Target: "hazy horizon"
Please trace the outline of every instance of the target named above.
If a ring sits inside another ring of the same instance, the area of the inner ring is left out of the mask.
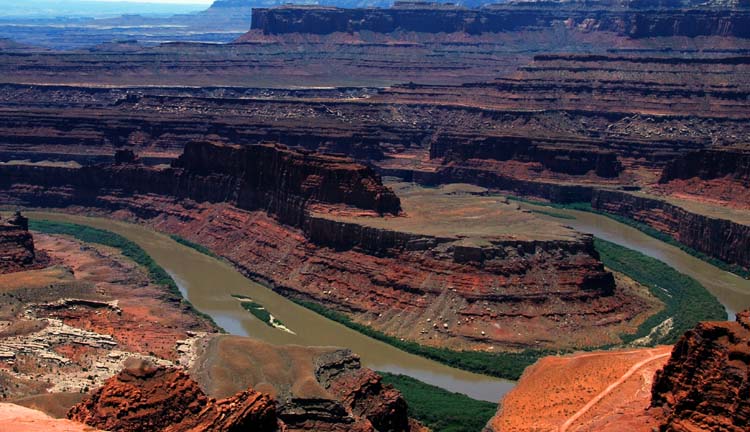
[[[214,0],[129,0],[125,1],[115,0],[37,0],[26,2],[19,2],[15,0],[0,0],[0,17],[9,18],[49,18],[66,17],[75,18],[88,17],[95,18],[116,16],[126,14],[157,15],[167,15],[194,12],[207,9]]]

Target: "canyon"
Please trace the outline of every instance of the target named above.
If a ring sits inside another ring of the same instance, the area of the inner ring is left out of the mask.
[[[19,405],[46,412],[54,418],[66,417],[101,430],[232,430],[250,427],[254,430],[363,430],[422,431],[422,426],[408,417],[406,404],[398,391],[380,383],[380,376],[361,366],[357,356],[348,351],[334,348],[280,347],[244,337],[226,336],[171,291],[149,280],[149,274],[113,247],[82,243],[66,235],[34,234],[38,253],[45,252],[50,259],[45,267],[0,275],[3,288],[2,323],[0,334],[0,380],[3,400],[18,405],[3,404],[0,416],[19,428],[58,428],[62,430],[91,430],[45,416],[38,412],[20,410]],[[296,362],[291,376],[282,367],[274,376],[269,368],[281,357]],[[237,352],[246,352],[241,357],[259,369],[256,375],[248,374],[248,363],[236,364]],[[246,378],[241,383],[234,378],[240,373]],[[129,416],[112,414],[129,411]]]
[[[656,300],[642,294],[632,281],[616,278],[602,267],[590,236],[581,235],[554,222],[544,222],[503,199],[481,197],[481,188],[445,188],[435,191],[401,185],[399,200],[374,171],[345,158],[301,153],[278,145],[264,144],[240,147],[193,142],[170,168],[149,167],[137,163],[93,165],[73,168],[35,164],[0,165],[0,194],[6,204],[91,210],[140,221],[199,243],[287,296],[324,305],[384,333],[428,345],[464,350],[570,347],[617,343],[611,332],[629,333],[658,308]],[[567,337],[552,336],[562,330]],[[471,209],[463,213],[454,206]],[[473,219],[473,227],[462,225]],[[537,232],[539,224],[548,228]]]
[[[565,206],[606,215],[742,276],[750,269],[750,122],[750,4],[744,0],[610,0],[516,1],[484,6],[399,2],[388,8],[267,4],[251,9],[241,0],[218,0],[206,13],[175,18],[181,30],[158,29],[141,41],[121,40],[84,48],[75,34],[58,42],[76,48],[66,52],[8,42],[0,43],[0,202],[3,210],[44,210],[125,221],[164,233],[218,258],[279,294],[377,338],[431,356],[448,353],[464,360],[543,357],[525,372],[486,430],[741,430],[746,423],[748,313],[736,313],[736,322],[701,322],[672,346],[622,346],[635,335],[669,329],[673,318],[651,322],[673,299],[660,297],[653,286],[605,266],[600,240],[578,231]],[[347,349],[271,344],[242,336],[226,335],[179,296],[189,292],[177,281],[172,292],[154,283],[140,267],[113,249],[55,234],[29,233],[26,219],[19,215],[0,220],[0,277],[7,284],[0,341],[3,398],[101,429],[214,430],[248,426],[261,430],[424,431],[403,396]],[[296,331],[240,291],[231,297],[250,314],[270,314],[267,331]],[[736,301],[729,316],[750,305]],[[169,43],[152,43],[169,33]],[[66,372],[55,377],[49,367]]]

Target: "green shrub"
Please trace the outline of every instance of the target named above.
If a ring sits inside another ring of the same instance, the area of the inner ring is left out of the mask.
[[[177,235],[173,234],[169,236],[175,241],[185,246],[193,249],[214,259],[221,260],[222,258],[214,253],[206,247],[200,244],[191,241]]]
[[[649,334],[652,328],[669,318],[673,317],[673,328],[665,335],[655,340],[652,344],[672,344],[686,331],[694,327],[699,321],[726,320],[727,316],[725,309],[712,294],[694,279],[677,271],[671,267],[656,259],[635,251],[595,237],[595,246],[605,266],[613,270],[624,274],[649,288],[650,292],[665,304],[664,309],[646,320],[634,335],[622,335],[625,344]]]
[[[454,393],[425,383],[408,376],[392,374],[384,372],[378,372],[383,378],[383,382],[392,385],[401,392],[408,405],[409,416],[418,420],[436,432],[474,432],[481,431],[488,421],[497,412],[498,404],[490,402],[476,400],[460,393]]]
[[[456,351],[448,349],[421,345],[412,341],[405,340],[385,334],[365,325],[352,321],[348,316],[315,303],[296,299],[291,299],[297,303],[327,318],[342,324],[374,339],[382,341],[402,350],[440,362],[450,366],[474,372],[507,379],[516,380],[520,377],[526,367],[532,364],[539,358],[550,353],[549,351],[537,350],[528,350],[517,353],[492,353],[480,351]]]

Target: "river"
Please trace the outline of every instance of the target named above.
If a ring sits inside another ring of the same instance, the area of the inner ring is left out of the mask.
[[[551,212],[567,215],[576,219],[561,219],[539,214],[540,217],[556,220],[570,226],[579,231],[592,234],[600,238],[640,252],[664,262],[678,271],[695,279],[717,298],[727,311],[730,320],[734,319],[735,314],[750,307],[750,281],[734,274],[716,267],[685,252],[678,248],[651,237],[632,227],[625,225],[605,216],[589,212],[563,209],[555,209]],[[522,208],[551,211],[548,207],[543,207],[522,203]]]
[[[24,212],[27,217],[77,223],[114,232],[136,243],[173,277],[184,296],[199,310],[211,316],[217,324],[231,334],[254,337],[275,344],[296,344],[310,346],[331,346],[346,347],[359,354],[364,365],[375,370],[404,374],[425,382],[451,391],[463,393],[473,398],[497,403],[503,395],[513,388],[514,382],[469,372],[449,367],[437,362],[404,352],[380,341],[370,338],[296,304],[267,288],[245,277],[228,263],[212,258],[176,242],[168,236],[142,226],[103,218],[92,218],[58,213],[36,212]],[[269,326],[254,317],[240,306],[233,294],[248,296],[262,305],[296,335]]]
[[[103,218],[92,218],[57,213],[27,212],[30,217],[78,223],[115,232],[138,244],[175,279],[183,295],[199,310],[209,315],[230,334],[255,337],[274,344],[296,344],[312,346],[340,346],[349,348],[360,355],[365,366],[377,370],[404,374],[445,389],[466,394],[476,399],[496,402],[514,386],[513,382],[463,371],[401,351],[387,344],[370,338],[297,305],[267,288],[248,279],[227,263],[207,256],[174,241],[168,236],[145,227]],[[695,278],[717,297],[733,318],[734,313],[750,306],[750,282],[698,259],[677,248],[650,237],[637,230],[600,215],[579,211],[554,209],[575,219],[555,219],[576,229],[622,245],[661,260],[678,270]],[[232,294],[247,295],[263,306],[295,334],[267,326],[242,308]],[[539,207],[522,203],[525,208],[534,209]]]

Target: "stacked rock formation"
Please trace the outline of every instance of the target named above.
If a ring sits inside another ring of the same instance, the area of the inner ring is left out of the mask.
[[[166,432],[191,431],[256,431],[261,432],[278,430],[275,404],[270,397],[249,389],[228,398],[219,400],[207,397],[197,384],[185,372],[164,367],[157,367],[141,362],[135,362],[111,379],[88,399],[73,407],[68,414],[69,419],[105,430],[132,431],[162,431]]]
[[[36,257],[33,239],[28,230],[28,219],[24,217],[19,213],[14,213],[16,214],[6,219],[0,218],[0,274],[18,271],[28,268],[34,265]]]
[[[441,233],[421,229],[417,223],[430,224],[412,207],[410,215],[398,216],[402,203],[373,170],[348,158],[305,152],[271,144],[236,146],[193,142],[169,169],[133,163],[87,166],[76,168],[41,165],[0,165],[0,198],[12,204],[51,207],[81,206],[137,219],[205,245],[238,265],[244,271],[269,281],[281,294],[326,305],[390,335],[455,349],[484,348],[491,342],[515,347],[575,345],[582,343],[612,343],[612,335],[626,331],[629,321],[645,310],[645,304],[617,288],[614,277],[602,265],[593,246],[593,238],[572,232],[560,225],[552,224],[554,233],[544,238],[535,233],[494,234],[494,228],[461,236],[462,222],[455,220],[456,230]],[[509,205],[501,213],[515,221],[532,217]],[[618,316],[605,326],[592,324],[591,314]],[[527,332],[505,330],[523,325]],[[551,335],[561,331],[565,338]]]
[[[746,431],[750,420],[750,310],[737,315],[736,322],[704,322],[685,334],[675,346],[669,361],[662,371],[657,372],[653,385],[651,407],[664,409],[666,419],[661,427],[663,431],[683,432],[701,430],[736,432]]]

